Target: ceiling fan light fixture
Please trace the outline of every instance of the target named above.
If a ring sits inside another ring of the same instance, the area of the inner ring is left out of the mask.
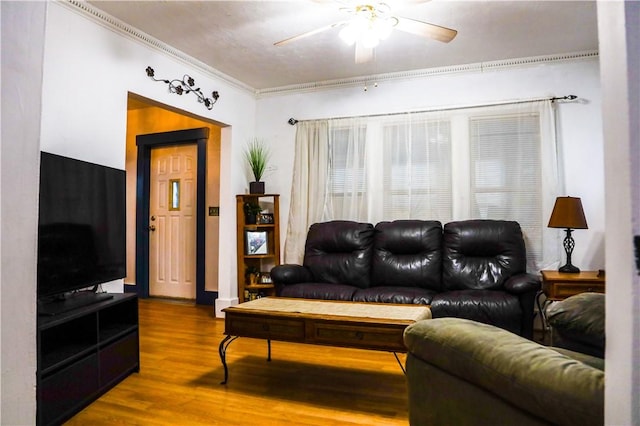
[[[398,19],[394,17],[389,17],[391,18],[386,18],[382,19],[378,18],[372,24],[375,31],[377,35],[380,40],[384,40],[388,38],[392,32],[394,27],[398,24]]]
[[[337,22],[273,43],[277,46],[282,46],[291,42],[308,37],[333,28],[340,27],[339,37],[349,46],[356,46],[355,59],[356,63],[362,63],[374,60],[373,52],[380,42],[388,38],[394,29],[407,33],[436,40],[447,43],[455,38],[457,31],[452,29],[410,18],[399,16],[394,16],[389,5],[382,2],[378,2],[371,4],[363,4],[341,8],[352,15],[350,20]]]
[[[339,32],[339,36],[348,46],[352,46],[355,43],[357,39],[359,34],[351,23],[342,28],[343,29]]]
[[[348,45],[351,46],[359,41],[365,48],[373,48],[377,46],[381,40],[387,39],[395,27],[398,23],[398,19],[392,16],[381,16],[375,13],[375,9],[370,6],[362,6],[358,9],[357,13],[339,33],[340,38]]]
[[[379,45],[380,40],[379,36],[375,30],[372,28],[361,34],[360,39],[361,42],[364,48],[374,48]]]

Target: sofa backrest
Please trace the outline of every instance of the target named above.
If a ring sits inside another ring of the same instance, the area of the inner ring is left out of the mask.
[[[444,225],[442,261],[442,273],[443,289],[448,290],[475,289],[500,289],[508,278],[514,275],[526,272],[526,249],[520,226],[516,221],[477,220],[455,221]]]
[[[399,220],[390,222],[380,222],[375,227],[373,262],[372,273],[372,286],[393,286],[426,288],[437,291],[441,291],[441,260],[442,224],[438,221],[406,220]]]
[[[312,273],[316,282],[321,282],[339,284],[346,284],[367,289],[370,285],[371,263],[372,258],[374,229],[372,224],[349,221],[330,221],[326,222],[313,224],[308,231],[305,247],[304,264]]]

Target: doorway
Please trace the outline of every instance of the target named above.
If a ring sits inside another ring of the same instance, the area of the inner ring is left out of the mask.
[[[152,154],[156,151],[172,157],[171,150],[176,147],[190,146],[195,148],[195,154],[187,154],[192,160],[185,159],[181,161],[191,162],[190,166],[180,168],[190,168],[195,181],[195,195],[192,199],[193,208],[191,218],[195,223],[195,232],[191,234],[195,242],[195,271],[191,281],[195,280],[195,298],[197,304],[209,304],[211,297],[205,290],[205,218],[207,142],[209,135],[209,128],[194,129],[141,135],[136,136],[137,154],[136,183],[136,266],[135,271],[137,291],[140,297],[147,297],[167,291],[167,286],[172,287],[171,291],[186,291],[187,286],[167,284],[151,290],[150,286],[152,273],[150,268],[154,268],[153,275],[160,271],[162,281],[172,281],[172,277],[167,277],[166,273],[177,273],[181,268],[165,264],[165,262],[176,262],[180,257],[172,257],[173,248],[165,248],[169,253],[168,257],[158,258],[158,251],[151,252],[152,248],[158,246],[154,233],[168,224],[159,225],[160,219],[156,213],[152,214]],[[190,186],[183,179],[166,174],[166,188],[157,197],[163,199],[168,208],[179,208],[183,210],[189,190],[185,191],[185,185]],[[183,238],[177,243],[187,245],[188,239]],[[164,223],[171,215],[165,212]],[[171,233],[164,230],[164,239]],[[174,235],[181,234],[177,229]],[[171,164],[167,161],[166,168]],[[157,205],[162,202],[154,201]],[[151,256],[156,257],[152,262]],[[153,158],[157,161],[155,153]]]

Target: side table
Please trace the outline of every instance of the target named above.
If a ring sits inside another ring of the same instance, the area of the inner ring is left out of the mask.
[[[605,276],[604,271],[582,271],[578,273],[564,273],[553,270],[541,270],[542,278],[542,288],[536,297],[537,306],[541,316],[543,332],[543,340],[548,327],[545,310],[551,302],[564,300],[569,297],[580,293],[589,292],[605,293]],[[540,300],[543,294],[546,298],[541,304]]]

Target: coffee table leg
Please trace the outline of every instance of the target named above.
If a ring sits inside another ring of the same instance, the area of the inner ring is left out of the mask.
[[[393,352],[394,355],[400,367],[405,375],[406,375],[406,371],[396,352]]]
[[[221,342],[219,346],[219,353],[220,357],[224,370],[224,379],[220,384],[226,384],[228,379],[228,369],[226,361],[226,352],[229,345],[240,336],[235,336],[227,335]]]
[[[269,339],[267,340],[268,348],[268,354],[267,361],[271,361],[271,340]]]

